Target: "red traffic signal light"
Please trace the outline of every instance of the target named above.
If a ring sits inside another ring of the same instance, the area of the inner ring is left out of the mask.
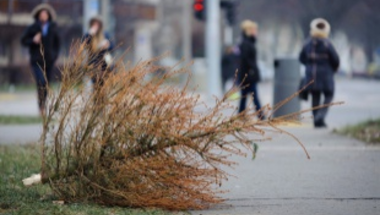
[[[206,17],[205,12],[205,0],[194,0],[193,9],[194,7],[194,14],[196,18],[202,21],[204,21]]]
[[[202,11],[204,9],[204,5],[200,3],[195,3],[194,6],[194,10],[197,11]]]
[[[198,11],[203,11],[205,7],[204,4],[204,0],[195,0],[194,3],[194,10],[200,12]]]

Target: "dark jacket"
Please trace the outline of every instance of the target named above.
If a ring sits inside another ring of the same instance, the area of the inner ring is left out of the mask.
[[[239,74],[239,78],[240,84],[246,85],[251,83],[255,83],[259,82],[261,78],[259,69],[257,63],[256,37],[250,37],[250,38],[244,35],[243,36],[243,40],[241,44],[240,45],[240,59]]]
[[[42,25],[37,21],[27,28],[24,33],[21,39],[21,43],[25,46],[29,48],[30,58],[32,64],[38,63],[39,65],[43,65],[45,59],[46,65],[53,65],[57,59],[59,54],[60,48],[60,40],[58,32],[58,28],[55,22],[49,22],[48,33],[44,36],[42,36],[42,43],[36,45],[33,41],[34,36],[38,33],[42,33]],[[41,44],[44,51],[42,56],[41,51]]]
[[[104,59],[104,55],[109,52],[114,48],[114,45],[110,38],[109,34],[105,33],[104,36],[104,38],[108,40],[110,44],[109,48],[98,52],[96,53],[89,53],[89,65],[94,65],[98,66],[100,65],[104,70],[107,66],[106,63]],[[86,45],[90,45],[92,40],[92,35],[91,35],[87,33],[82,38],[82,42],[86,43]],[[90,50],[90,48],[89,48],[86,50]]]
[[[334,47],[329,40],[321,38],[310,38],[306,43],[303,48],[300,54],[299,59],[302,64],[306,66],[306,84],[314,80],[314,84],[310,85],[309,90],[316,91],[325,91],[334,92],[334,74],[338,71],[340,62],[339,57]]]
[[[222,78],[226,80],[229,79],[234,78],[236,70],[238,69],[238,58],[236,54],[232,53],[228,54],[224,54],[222,57]]]

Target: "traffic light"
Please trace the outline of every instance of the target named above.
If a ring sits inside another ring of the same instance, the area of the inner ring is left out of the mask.
[[[206,5],[205,0],[194,0],[193,9],[194,7],[194,14],[197,19],[203,21],[205,21],[206,17]]]
[[[229,6],[226,12],[227,20],[231,26],[235,24],[236,22],[236,8],[234,3],[232,2],[230,6],[230,8]]]
[[[236,2],[229,0],[222,0],[221,3],[221,7],[226,10],[226,18],[228,22],[230,25],[234,25],[236,21]]]
[[[226,11],[226,18],[228,22],[230,25],[234,25],[236,21],[236,1],[234,0],[221,0],[220,5],[220,7]],[[206,0],[194,0],[193,6],[194,12],[195,17],[199,20],[204,21],[206,20]]]

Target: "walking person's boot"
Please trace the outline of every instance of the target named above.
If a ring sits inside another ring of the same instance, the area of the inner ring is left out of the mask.
[[[327,128],[327,124],[325,123],[324,119],[318,119],[314,121],[314,124],[315,128]]]

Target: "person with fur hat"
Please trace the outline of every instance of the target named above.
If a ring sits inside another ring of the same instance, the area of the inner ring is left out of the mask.
[[[261,105],[258,96],[257,84],[261,78],[259,69],[257,63],[256,37],[258,32],[258,25],[254,22],[250,20],[244,20],[241,24],[242,35],[243,39],[240,45],[240,64],[238,74],[238,79],[242,88],[241,93],[241,99],[240,103],[239,112],[240,113],[244,112],[246,108],[247,97],[252,94],[255,107],[257,111],[261,111]],[[265,118],[261,112],[258,117],[261,119]]]
[[[88,54],[88,66],[94,69],[92,76],[92,81],[94,85],[95,89],[103,85],[104,79],[110,69],[112,62],[111,57],[109,53],[113,48],[113,44],[111,40],[109,35],[103,31],[103,22],[101,18],[96,16],[90,19],[89,24],[89,31],[83,36],[82,41],[86,46],[86,50]]]
[[[305,83],[314,82],[306,89],[312,94],[312,104],[313,108],[318,107],[321,105],[321,97],[324,96],[324,101],[322,105],[326,105],[331,103],[333,99],[335,83],[334,78],[334,74],[338,71],[340,63],[339,57],[334,47],[328,38],[331,30],[330,24],[324,19],[320,18],[311,21],[311,26],[310,37],[305,44],[300,54],[299,58],[300,62],[306,67]],[[315,128],[320,128],[327,127],[325,120],[328,110],[328,106],[314,111],[313,112]]]
[[[34,19],[34,23],[27,28],[21,38],[21,43],[29,49],[31,67],[32,65],[33,75],[37,83],[38,97],[38,102],[41,115],[43,116],[45,111],[45,106],[48,90],[47,89],[48,82],[52,80],[52,71],[54,68],[55,63],[59,55],[60,47],[60,40],[58,32],[58,27],[54,21],[56,16],[55,10],[49,4],[40,4],[33,10],[32,15]]]

